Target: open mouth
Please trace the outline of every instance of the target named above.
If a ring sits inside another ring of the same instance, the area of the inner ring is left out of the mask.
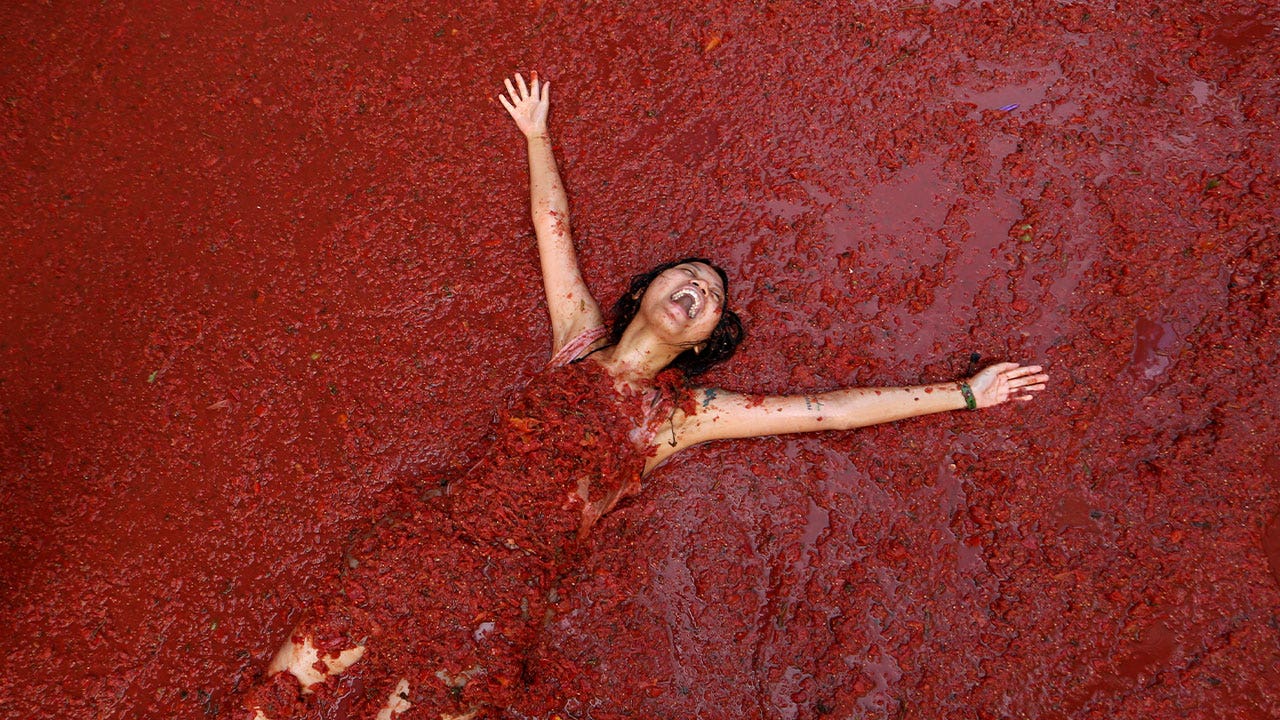
[[[704,304],[704,299],[701,293],[691,287],[687,286],[678,290],[670,297],[671,301],[681,306],[689,319],[695,319],[702,308]]]

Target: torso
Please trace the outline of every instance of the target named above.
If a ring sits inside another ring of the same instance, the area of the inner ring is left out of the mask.
[[[636,433],[647,438],[647,446],[640,448],[646,458],[642,476],[646,476],[680,450],[675,440],[680,431],[681,420],[695,412],[688,398],[693,396],[678,381],[679,374],[675,371],[666,371],[655,382],[640,384],[614,378],[615,390],[619,393],[635,393],[649,400],[650,408],[642,424],[636,428]],[[601,352],[610,348],[604,327],[597,327],[581,333],[553,355],[550,366],[595,362]],[[602,372],[609,373],[608,368],[601,365]]]
[[[641,384],[613,378],[616,391],[634,393],[644,397],[649,404],[649,409],[642,425],[637,427],[637,434],[646,438],[648,446],[641,448],[646,460],[641,476],[646,476],[662,464],[681,449],[676,441],[683,420],[696,412],[691,400],[693,393],[683,383],[677,371],[667,370],[651,383]],[[593,356],[609,347],[606,337],[599,336],[589,344],[583,344],[572,363],[591,362]],[[609,373],[608,368],[601,366],[602,372]]]
[[[589,357],[576,362],[549,367],[533,378],[523,392],[501,416],[494,443],[483,458],[450,492],[455,516],[474,524],[474,534],[549,550],[567,535],[582,536],[621,499],[639,491],[641,478],[660,462],[660,429],[669,423],[673,406],[659,386],[642,390],[615,381],[601,364]]]

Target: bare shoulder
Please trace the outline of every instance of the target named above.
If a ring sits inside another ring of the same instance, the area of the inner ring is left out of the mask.
[[[711,440],[751,436],[747,412],[764,400],[763,396],[754,396],[712,387],[695,386],[685,390],[682,397],[677,399],[673,412],[662,420],[656,431],[653,442],[653,453],[646,465],[646,473],[681,451]]]
[[[559,365],[574,361],[606,345],[609,337],[607,327],[598,322],[596,323],[584,323],[580,326],[574,327],[568,338],[555,337],[553,343],[551,365]]]
[[[752,395],[726,390],[722,388],[697,386],[688,389],[686,397],[678,403],[667,424],[665,437],[674,439],[674,443],[665,443],[676,451],[710,440],[742,436],[750,419],[763,413],[767,398],[761,395]]]
[[[789,433],[843,429],[838,409],[833,407],[831,394],[787,395],[769,395],[737,392],[715,387],[695,387],[690,390],[690,396],[678,406],[658,437],[668,442],[657,442],[657,453],[664,459],[682,450],[708,441],[756,437]]]

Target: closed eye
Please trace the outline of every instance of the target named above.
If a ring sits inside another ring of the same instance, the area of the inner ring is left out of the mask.
[[[718,305],[723,305],[723,297],[720,291],[714,289],[712,285],[704,281],[707,291],[715,300]],[[698,274],[691,266],[681,266],[680,269],[684,270],[691,279],[700,279]]]

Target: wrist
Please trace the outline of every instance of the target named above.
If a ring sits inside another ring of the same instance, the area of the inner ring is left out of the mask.
[[[527,141],[532,144],[536,142],[543,141],[550,143],[549,132],[545,131],[529,133],[526,136]]]
[[[968,382],[962,380],[955,383],[964,403],[964,408],[971,411],[977,409],[977,405],[976,398]]]

